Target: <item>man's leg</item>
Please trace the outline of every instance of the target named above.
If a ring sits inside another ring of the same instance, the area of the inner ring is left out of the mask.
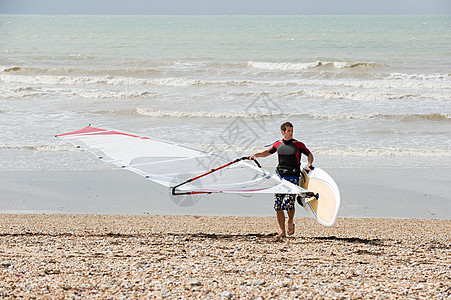
[[[277,220],[280,228],[281,232],[277,237],[284,237],[286,236],[285,223],[285,215],[283,210],[277,210],[276,213]]]
[[[287,211],[288,219],[287,226],[288,224],[288,234],[290,235],[294,234],[295,229],[294,227],[294,223],[295,209],[294,209]]]

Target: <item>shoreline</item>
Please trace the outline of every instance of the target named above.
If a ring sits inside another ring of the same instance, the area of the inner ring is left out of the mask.
[[[115,297],[138,298],[142,297],[157,298],[266,298],[277,297],[322,299],[327,298],[353,299],[374,298],[426,298],[447,299],[451,294],[448,284],[451,274],[450,269],[451,220],[338,219],[334,227],[325,227],[308,218],[296,218],[296,232],[292,237],[274,239],[277,229],[275,217],[142,216],[68,215],[2,215],[0,227],[0,296],[6,298],[50,296],[60,298],[96,298]]]
[[[104,170],[44,170],[22,171],[0,171],[0,213],[26,213],[132,215],[193,215],[216,216],[273,216],[273,196],[269,194],[246,197],[234,194],[214,194],[198,197],[188,197],[172,196],[167,189],[131,172],[118,169]],[[450,167],[425,169],[417,168],[327,168],[326,170],[335,180],[340,188],[341,204],[338,217],[365,218],[437,219],[450,219],[451,203],[451,186]],[[296,204],[296,217],[308,217],[307,212]]]

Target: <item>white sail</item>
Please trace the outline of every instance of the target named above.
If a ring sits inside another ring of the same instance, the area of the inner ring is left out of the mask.
[[[175,144],[133,134],[121,132],[115,130],[95,128],[89,126],[83,129],[56,136],[62,139],[67,140],[79,148],[93,153],[103,160],[109,162],[136,173],[164,186],[171,188],[176,187],[177,193],[271,193],[296,194],[308,192],[302,188],[265,171],[258,167],[254,163],[241,160],[229,164],[223,159],[210,153]],[[202,175],[210,171],[212,167],[217,169],[210,174],[203,176]],[[183,183],[187,180],[202,176],[195,180]]]

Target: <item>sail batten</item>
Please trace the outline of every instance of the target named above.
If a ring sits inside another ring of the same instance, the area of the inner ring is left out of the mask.
[[[180,192],[195,193],[275,193],[296,194],[306,192],[303,188],[281,179],[277,176],[267,172],[253,164],[240,160],[235,161],[222,168],[215,169],[227,161],[214,154],[177,144],[110,129],[102,129],[89,126],[79,130],[59,135],[56,137],[69,141],[78,148],[93,153],[105,161],[121,167],[169,188],[176,187]],[[191,181],[191,179],[198,177],[198,179]]]

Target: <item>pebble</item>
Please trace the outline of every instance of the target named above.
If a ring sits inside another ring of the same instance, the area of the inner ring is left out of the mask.
[[[255,286],[261,286],[267,283],[266,282],[264,279],[261,279],[253,281],[252,285]]]
[[[200,280],[196,279],[191,279],[193,280],[190,280],[189,284],[193,286],[202,286],[202,284]]]
[[[274,236],[278,230],[275,218],[240,217],[166,216],[20,215],[1,215],[0,232],[0,298],[121,298],[250,299],[293,298],[330,299],[390,299],[451,298],[449,286],[451,256],[449,251],[451,226],[451,220],[351,219],[338,218],[336,226],[323,227],[311,219],[296,218],[296,235],[275,241]]]
[[[234,295],[229,291],[225,291],[221,293],[221,296],[225,298],[229,298],[227,299],[233,298]]]

